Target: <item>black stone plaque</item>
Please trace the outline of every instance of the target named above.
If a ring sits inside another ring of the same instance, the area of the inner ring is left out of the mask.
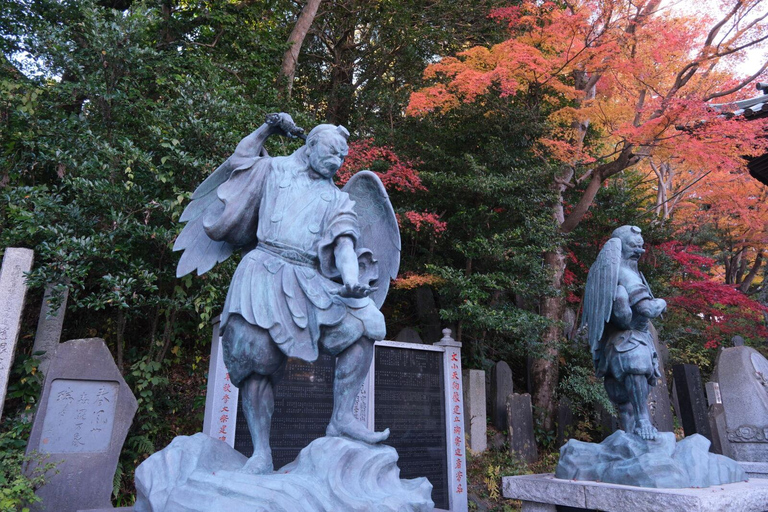
[[[449,509],[449,492],[447,471],[448,451],[446,436],[445,401],[443,373],[443,352],[377,346],[375,350],[374,401],[374,422],[376,432],[390,427],[391,435],[385,443],[395,448],[399,453],[400,478],[427,477],[433,486],[432,498],[437,508]]]
[[[332,413],[333,401],[333,376],[335,368],[335,358],[329,355],[321,354],[316,363],[307,363],[298,359],[289,359],[282,378],[275,387],[275,409],[273,415],[270,442],[275,470],[295,460],[301,450],[317,438],[323,437]],[[250,458],[253,452],[252,442],[245,417],[242,411],[242,401],[243,397],[242,392],[239,397],[236,420],[234,449]]]
[[[688,436],[697,433],[702,435],[711,441],[712,437],[709,422],[706,399],[698,366],[691,364],[679,364],[673,366],[673,377],[680,407],[680,415],[685,435]]]

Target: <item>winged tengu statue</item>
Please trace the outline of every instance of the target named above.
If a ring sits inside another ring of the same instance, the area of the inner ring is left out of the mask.
[[[255,452],[243,470],[257,475],[274,471],[269,440],[274,400],[273,387],[289,356],[313,362],[321,351],[337,356],[334,384],[334,409],[326,433],[330,436],[344,436],[372,444],[386,440],[390,431],[372,432],[352,416],[354,400],[371,364],[374,340],[385,337],[385,323],[380,308],[386,296],[390,278],[395,278],[399,267],[400,237],[394,211],[382,184],[375,174],[365,170],[354,175],[341,191],[332,181],[348,152],[346,128],[322,123],[305,136],[286,113],[268,115],[266,123],[241,141],[232,156],[198,187],[180,220],[186,223],[173,248],[183,252],[176,271],[179,277],[196,270],[199,276],[238,250],[245,253],[231,281],[220,323],[225,363],[232,381],[239,389]],[[306,139],[306,144],[288,157],[269,157],[264,149],[265,139],[274,134]]]
[[[647,401],[651,386],[655,386],[659,377],[658,357],[648,325],[650,319],[658,317],[666,310],[666,301],[654,298],[645,279],[637,267],[637,261],[644,252],[640,227],[632,226],[622,226],[614,231],[611,238],[603,247],[588,274],[583,303],[582,327],[587,326],[589,343],[598,377],[604,377],[604,386],[611,401],[617,406],[623,430],[649,440],[656,439],[657,430],[652,426]]]

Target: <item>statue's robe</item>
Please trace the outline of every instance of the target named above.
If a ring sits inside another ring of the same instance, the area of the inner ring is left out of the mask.
[[[311,362],[317,359],[320,347],[332,354],[338,354],[356,340],[323,340],[322,329],[356,319],[363,323],[364,334],[374,339],[382,338],[383,317],[370,298],[343,298],[338,293],[342,286],[334,255],[335,242],[339,236],[350,237],[360,259],[370,258],[370,252],[357,247],[360,234],[354,202],[329,179],[321,177],[309,169],[304,154],[296,154],[286,157],[243,159],[228,181],[220,186],[218,194],[225,207],[205,222],[206,233],[214,240],[246,239],[253,236],[246,231],[255,229],[258,245],[243,257],[232,279],[221,318],[222,333],[233,315],[239,315],[250,324],[268,331],[271,338],[285,355]],[[237,385],[251,373],[251,363],[259,354],[241,340],[237,341],[223,340],[230,378]]]

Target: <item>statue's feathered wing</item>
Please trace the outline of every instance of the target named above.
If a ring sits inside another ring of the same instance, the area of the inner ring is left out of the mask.
[[[289,115],[282,113],[268,115],[265,123],[240,143],[248,145],[245,154],[236,153],[215,170],[194,192],[190,203],[185,209],[180,218],[180,222],[187,222],[174,244],[173,251],[184,251],[177,266],[177,278],[196,270],[198,275],[204,274],[217,264],[228,259],[236,247],[246,247],[250,243],[255,243],[255,231],[252,240],[240,240],[241,244],[237,246],[231,242],[213,240],[207,234],[204,228],[204,219],[215,219],[223,213],[225,205],[218,196],[218,188],[228,181],[235,171],[243,171],[243,162],[248,160],[247,155],[255,158],[268,155],[263,144],[269,136],[278,133],[291,137],[305,138],[302,129],[296,126]]]
[[[602,248],[596,260],[590,268],[587,279],[583,301],[582,326],[587,326],[589,345],[595,361],[599,361],[602,357],[603,348],[601,344],[605,325],[610,320],[618,282],[622,252],[622,244],[620,238],[611,238]]]
[[[391,279],[395,279],[398,273],[400,260],[401,242],[398,224],[395,214],[387,193],[381,181],[376,174],[370,171],[360,171],[349,180],[342,190],[349,194],[350,198],[355,201],[354,209],[358,217],[360,232],[359,246],[370,250],[378,266],[379,276],[376,286],[377,290],[370,296],[377,307],[381,307],[387,295]]]

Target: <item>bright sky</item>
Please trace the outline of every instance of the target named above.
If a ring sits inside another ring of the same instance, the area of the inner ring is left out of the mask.
[[[722,4],[732,5],[732,1],[702,0],[663,0],[662,7],[666,7],[679,12],[688,14],[697,13],[709,13],[715,16],[717,12],[721,10]],[[744,61],[739,63],[734,66],[738,73],[744,76],[750,76],[759,70],[768,59],[768,43],[763,43],[760,47],[756,47],[749,50]],[[761,81],[768,81],[768,73],[764,73]]]

